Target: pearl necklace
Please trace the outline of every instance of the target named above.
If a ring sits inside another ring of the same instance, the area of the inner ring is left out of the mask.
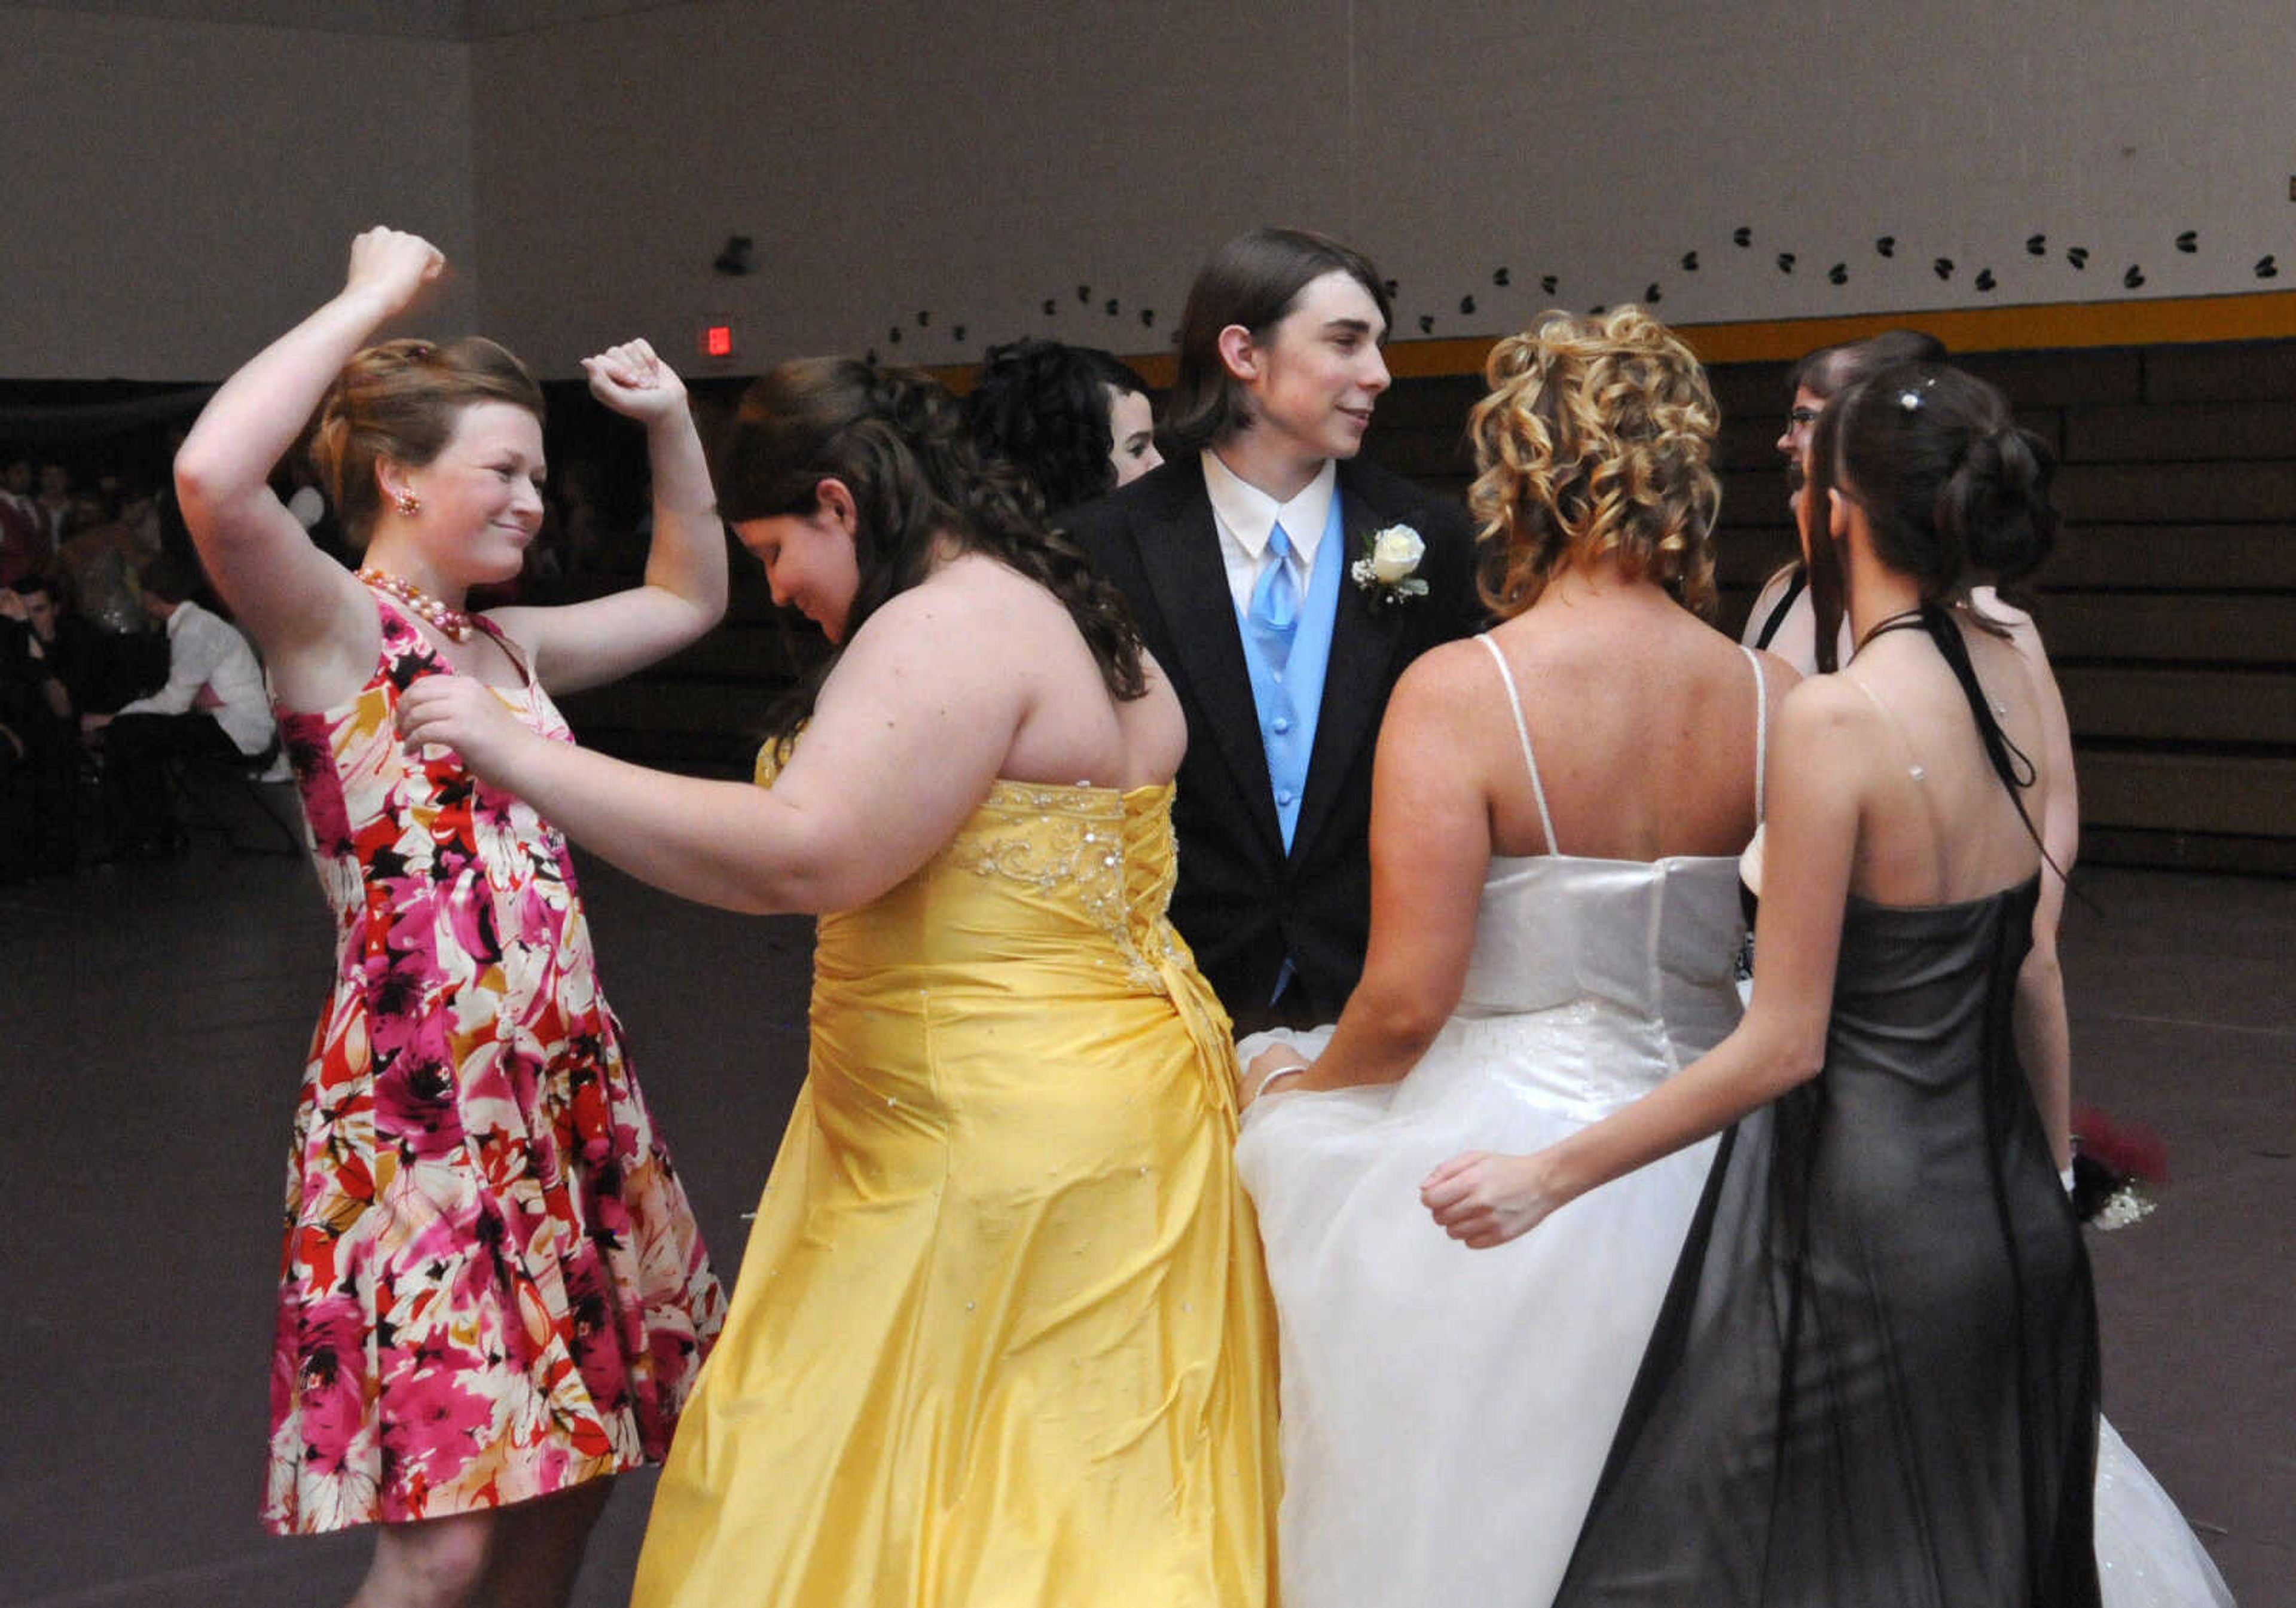
[[[358,569],[357,579],[398,600],[454,641],[467,641],[475,627],[472,614],[452,608],[406,579],[371,567]]]

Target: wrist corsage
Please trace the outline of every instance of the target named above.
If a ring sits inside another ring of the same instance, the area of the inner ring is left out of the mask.
[[[1424,541],[1412,526],[1398,524],[1375,531],[1368,540],[1365,554],[1351,565],[1349,574],[1356,585],[1382,606],[1390,606],[1426,595],[1429,589],[1426,581],[1416,574],[1425,551]]]
[[[2070,1193],[2078,1217],[2101,1229],[2116,1229],[2137,1221],[2155,1209],[2154,1190],[2168,1180],[2166,1146],[2155,1134],[2139,1125],[2118,1123],[2093,1108],[2077,1106],[2072,1113],[2074,1149]]]

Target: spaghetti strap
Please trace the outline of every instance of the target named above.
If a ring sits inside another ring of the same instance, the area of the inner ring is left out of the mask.
[[[515,690],[529,694],[539,689],[538,680],[522,649],[496,623],[482,613],[472,612],[469,618],[472,625],[495,642],[522,679]],[[380,609],[398,619],[425,642],[433,657],[443,665],[447,661],[439,657],[436,646],[422,637],[421,617],[397,599],[370,584],[367,589]]]
[[[1867,698],[1891,731],[1906,761],[1906,773],[1914,784],[1930,833],[1935,855],[1936,877],[1942,886],[1947,859],[1944,827],[1937,813],[1938,804],[1926,783],[1926,768],[1921,762],[1909,736],[1897,714],[1869,685],[1846,670],[1839,673]]]
[[[524,688],[534,689],[539,684],[533,669],[523,650],[499,625],[485,615],[473,612],[471,616],[472,624],[485,633],[504,654],[522,676]]]
[[[1488,650],[1495,665],[1510,706],[1549,853],[1561,853],[1517,690],[1501,649],[1487,633],[1475,638]]]
[[[1757,747],[1754,772],[1754,796],[1758,827],[1766,818],[1765,786],[1767,762],[1767,699],[1766,681],[1759,653],[1741,644],[1741,649],[1753,670],[1757,707]]]
[[[1906,771],[1910,779],[1917,782],[1923,780],[1926,775],[1925,768],[1919,761],[1908,735],[1893,710],[1864,681],[1845,673],[1844,678],[1868,699],[1892,731],[1907,761]]]

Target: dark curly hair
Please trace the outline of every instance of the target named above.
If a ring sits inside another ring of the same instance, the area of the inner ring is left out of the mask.
[[[2050,494],[2055,459],[2044,439],[2016,424],[2007,401],[1997,388],[1962,370],[1942,363],[1914,363],[1891,365],[1858,381],[1834,399],[1820,416],[1811,442],[1809,489],[1802,511],[1822,671],[1830,671],[1844,601],[1840,559],[1830,535],[1830,493],[1837,488],[1866,512],[1881,561],[1916,580],[1925,601],[1956,603],[1980,580],[2012,584],[2034,573],[2053,548],[2060,520]]]
[[[1110,392],[1147,394],[1149,387],[1138,373],[1106,351],[1034,338],[990,347],[979,382],[962,402],[964,420],[983,456],[1004,459],[1030,480],[1051,511],[1074,508],[1115,488]]]
[[[1050,591],[1065,606],[1092,652],[1111,696],[1124,702],[1146,692],[1141,639],[1119,592],[1091,568],[1080,548],[1044,523],[1041,498],[1015,469],[978,454],[952,394],[920,370],[879,366],[846,357],[786,362],[754,383],[742,398],[717,477],[722,516],[729,522],[815,512],[822,479],[838,478],[853,494],[857,518],[855,543],[858,582],[842,637],[849,643],[873,612],[931,574],[939,545],[987,554]],[[785,745],[810,716],[822,682],[838,660],[834,653],[770,713],[765,734],[770,745]]]

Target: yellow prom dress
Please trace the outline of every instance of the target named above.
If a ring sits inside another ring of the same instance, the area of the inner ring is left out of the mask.
[[[808,1074],[767,1186],[724,1333],[682,1417],[657,1491],[635,1586],[634,1608],[1111,1608],[1267,1605],[1278,1495],[1275,1330],[1254,1221],[1231,1163],[1236,1129],[1228,1020],[1163,914],[1176,869],[1168,785],[1121,790],[999,782],[952,841],[917,873],[869,905],[819,921]]]

